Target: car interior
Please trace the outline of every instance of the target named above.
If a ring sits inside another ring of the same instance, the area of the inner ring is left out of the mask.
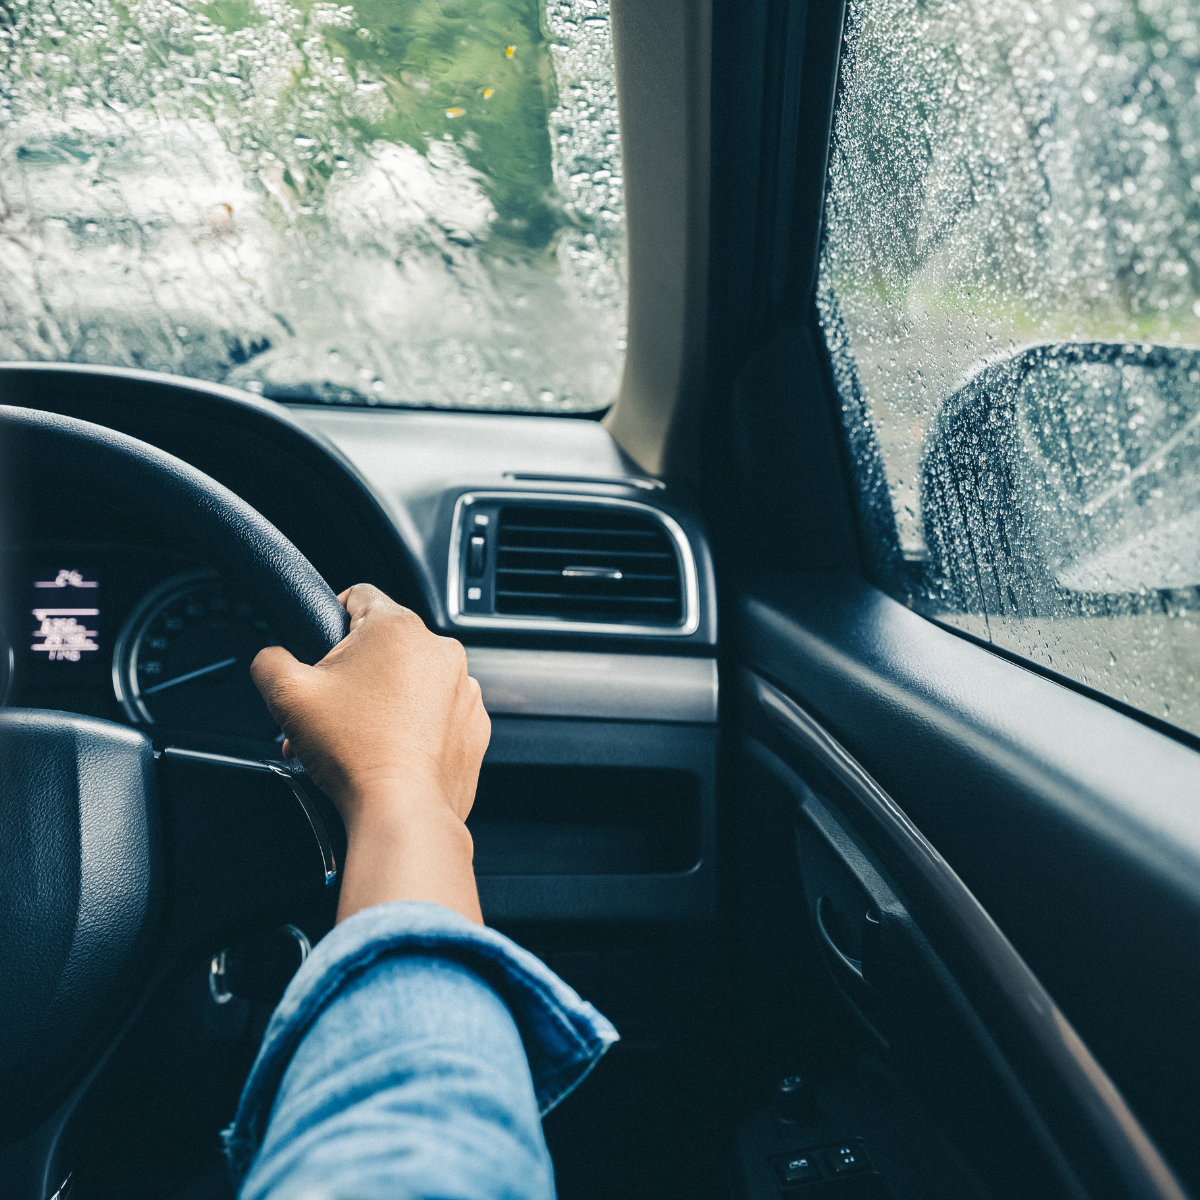
[[[493,725],[469,826],[484,920],[536,954],[615,1024],[622,1040],[543,1122],[561,1198],[1180,1198],[1200,1191],[1200,192],[1192,130],[1199,16],[1195,5],[1000,0],[571,0],[538,4],[529,37],[564,62],[593,36],[610,64],[615,109],[561,80],[562,111],[605,136],[619,109],[619,146],[578,187],[603,184],[621,222],[622,287],[576,326],[535,296],[526,355],[562,334],[566,363],[588,361],[590,320],[620,349],[614,369],[555,408],[531,391],[526,402],[468,402],[450,365],[445,397],[380,370],[375,395],[334,375],[305,391],[278,353],[279,327],[337,357],[290,308],[261,336],[250,325],[224,368],[86,348],[57,314],[68,301],[37,283],[31,333],[0,338],[0,1193],[13,1200],[223,1200],[231,1196],[221,1138],[277,1000],[311,948],[333,926],[345,836],[334,808],[282,749],[247,671],[255,652],[275,640],[316,662],[344,635],[336,596],[369,581],[463,646]],[[13,291],[54,173],[88,156],[33,151],[26,119],[11,106],[1,156],[4,292]],[[435,11],[458,30],[493,21],[496,71],[528,50],[495,4],[299,5],[363,55],[381,38],[367,11]],[[20,40],[72,53],[64,8],[57,34],[0,15],[0,95],[17,96]],[[364,103],[424,91],[402,73],[367,78],[372,59],[331,59],[357,81]],[[168,10],[203,9],[207,38],[242,19],[236,4],[130,7],[145,35]],[[439,167],[473,115],[433,93],[448,131],[417,154]],[[40,238],[109,236],[80,203]],[[465,278],[466,217],[430,253]],[[98,100],[77,136],[115,144]],[[121,294],[106,282],[85,299],[120,321]],[[129,191],[145,191],[168,133]],[[293,152],[326,135],[290,127]],[[172,346],[189,340],[179,317],[163,326]]]

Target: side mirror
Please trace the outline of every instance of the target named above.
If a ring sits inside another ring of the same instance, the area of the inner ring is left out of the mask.
[[[925,437],[921,478],[924,529],[933,567],[932,582],[947,607],[966,612],[1051,616],[1077,612],[1101,596],[1193,587],[1200,583],[1200,350],[1101,342],[1042,344],[984,365],[945,401]]]

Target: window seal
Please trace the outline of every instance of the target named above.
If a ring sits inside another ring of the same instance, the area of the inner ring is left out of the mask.
[[[935,616],[918,612],[917,614],[935,626],[1038,676],[1103,705],[1154,730],[1196,751],[1200,751],[1200,736],[1192,733],[1058,672],[1044,665],[940,620]]]

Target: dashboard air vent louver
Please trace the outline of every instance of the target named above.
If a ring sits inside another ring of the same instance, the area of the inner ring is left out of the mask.
[[[567,620],[617,622],[670,626],[682,619],[683,591],[680,566],[673,541],[659,521],[648,515],[598,504],[585,507],[514,504],[500,508],[496,545],[495,610],[497,614],[552,617]]]

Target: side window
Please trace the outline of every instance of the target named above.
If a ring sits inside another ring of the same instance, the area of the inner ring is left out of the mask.
[[[895,540],[881,580],[924,613],[1186,730],[1200,735],[1200,347],[1200,4],[1188,0],[852,0],[835,120],[818,301],[849,436],[877,526]]]
[[[607,0],[515,0],[458,4],[427,0],[15,0],[0,15],[0,357],[146,368],[230,384],[282,400],[563,411],[604,409],[616,395],[624,345],[624,215],[614,70]]]

